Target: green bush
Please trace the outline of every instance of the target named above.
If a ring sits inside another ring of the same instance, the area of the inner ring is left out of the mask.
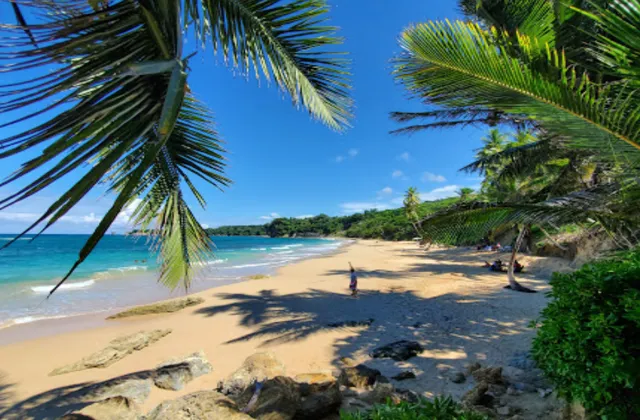
[[[453,401],[449,396],[445,398],[436,398],[432,401],[423,399],[416,403],[403,402],[399,404],[388,403],[383,405],[377,405],[371,410],[367,412],[349,413],[341,413],[340,420],[486,420],[485,416],[481,414],[465,410],[457,403]]]
[[[555,385],[559,393],[570,401],[578,401],[590,412],[611,419],[621,419],[634,418],[640,414],[640,252],[636,250],[614,258],[589,264],[570,274],[554,274],[551,283],[553,288],[549,295],[552,299],[547,308],[542,311],[539,330],[533,344],[533,356],[538,365]]]

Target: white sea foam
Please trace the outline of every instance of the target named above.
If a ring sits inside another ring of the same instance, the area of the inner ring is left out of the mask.
[[[294,252],[295,251],[289,250],[284,250],[286,251],[281,251],[275,253],[277,254],[290,254]]]
[[[251,248],[251,251],[265,251],[268,249],[266,248]]]
[[[222,264],[228,261],[227,259],[216,259],[214,260],[207,261],[203,263],[201,264],[203,265],[213,265]]]
[[[0,237],[0,240],[7,241],[13,240],[15,238],[11,237]],[[19,238],[16,240],[31,240],[31,238]]]
[[[93,279],[80,282],[72,283],[65,283],[60,286],[58,290],[75,290],[84,289],[91,286],[95,283]],[[35,286],[30,288],[33,292],[38,293],[49,293],[56,285],[48,285],[46,286]]]
[[[237,265],[229,267],[224,267],[229,269],[246,268],[262,266],[266,266],[273,265],[273,262],[268,262],[270,263],[263,263],[247,264]]]

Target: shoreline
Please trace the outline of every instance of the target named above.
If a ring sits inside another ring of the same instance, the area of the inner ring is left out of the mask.
[[[243,276],[236,280],[232,279],[223,279],[219,284],[189,293],[178,292],[174,296],[157,299],[142,299],[130,305],[81,313],[46,317],[26,322],[14,322],[26,317],[14,318],[12,323],[0,324],[0,346],[46,337],[58,334],[80,331],[93,328],[97,328],[108,325],[107,317],[122,311],[138,306],[159,303],[187,297],[193,297],[221,287],[245,282],[256,281]],[[342,252],[358,240],[345,240],[339,247],[326,253],[310,257],[304,257],[281,266],[264,267],[270,277],[276,277],[279,271],[285,267],[298,264],[308,260],[327,258]],[[126,281],[134,277],[141,279],[149,276],[151,272],[146,272],[132,275],[123,275],[116,278],[97,281]],[[173,291],[166,289],[172,295]]]
[[[341,367],[345,358],[379,370],[388,378],[408,369],[416,373],[416,379],[395,383],[396,387],[409,388],[426,397],[443,394],[458,398],[472,387],[472,383],[458,384],[449,382],[446,371],[460,369],[472,360],[491,365],[507,366],[512,358],[528,351],[534,331],[527,326],[546,304],[549,272],[567,267],[570,262],[552,258],[522,257],[530,273],[517,277],[522,284],[540,291],[536,294],[523,294],[504,289],[507,276],[484,269],[481,261],[495,256],[466,249],[421,249],[416,244],[361,240],[344,246],[332,254],[296,262],[278,269],[275,275],[267,279],[244,281],[201,291],[190,295],[204,298],[204,302],[173,313],[146,315],[107,321],[105,312],[99,318],[81,317],[27,325],[49,335],[0,345],[0,386],[5,386],[5,411],[0,410],[1,418],[44,418],[38,406],[43,401],[59,401],[60,396],[86,383],[97,383],[152,369],[169,360],[202,351],[213,367],[213,372],[190,381],[181,391],[168,391],[153,387],[140,409],[147,413],[161,402],[201,390],[215,389],[218,383],[238,368],[247,357],[258,352],[270,352],[285,365],[287,376],[310,373],[330,373]],[[53,370],[78,361],[106,347],[114,339],[140,332],[171,329],[169,335],[105,368],[83,370],[56,376],[48,376]],[[403,362],[386,359],[371,359],[372,349],[399,340],[416,340],[425,348],[424,353]],[[348,262],[352,262],[359,274],[359,299],[350,298]]]

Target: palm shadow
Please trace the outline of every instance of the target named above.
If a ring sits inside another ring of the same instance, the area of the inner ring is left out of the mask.
[[[0,412],[6,408],[9,404],[12,399],[14,394],[12,390],[15,386],[15,384],[8,382],[7,376],[4,372],[0,371]]]
[[[506,364],[510,358],[528,350],[534,332],[527,325],[537,314],[537,308],[544,304],[544,294],[528,295],[523,300],[522,295],[501,288],[482,295],[465,295],[450,293],[428,298],[423,297],[399,287],[385,291],[362,293],[359,299],[353,299],[344,294],[314,289],[299,293],[281,295],[274,290],[265,289],[256,294],[217,294],[226,303],[198,309],[195,314],[212,317],[225,313],[239,315],[241,324],[252,329],[250,333],[239,336],[227,342],[232,343],[254,340],[258,341],[258,347],[295,342],[323,332],[346,328],[351,334],[332,343],[334,352],[333,363],[336,368],[340,368],[345,357],[366,360],[366,364],[378,368],[388,377],[403,369],[411,369],[419,375],[413,386],[428,396],[441,393],[460,394],[457,390],[449,390],[450,384],[444,373],[447,369],[460,368],[468,360],[482,360],[488,363]],[[396,362],[389,359],[370,359],[368,355],[377,347],[401,339],[416,340],[424,346],[426,352],[405,362]]]
[[[105,381],[79,383],[52,389],[33,396],[11,405],[0,406],[0,418],[10,420],[26,419],[43,420],[49,420],[56,419],[86,406],[105,397],[100,395],[100,390],[109,387],[115,386],[123,382],[134,379],[150,379],[155,371],[149,370],[144,370],[109,379]]]

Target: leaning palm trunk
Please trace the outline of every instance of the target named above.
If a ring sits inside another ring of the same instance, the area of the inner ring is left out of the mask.
[[[526,230],[525,228],[522,228],[518,235],[514,246],[512,252],[507,273],[509,283],[506,287],[516,291],[524,292],[529,293],[534,293],[535,291],[531,289],[525,287],[516,281],[514,274],[514,265],[518,251],[522,244]]]

